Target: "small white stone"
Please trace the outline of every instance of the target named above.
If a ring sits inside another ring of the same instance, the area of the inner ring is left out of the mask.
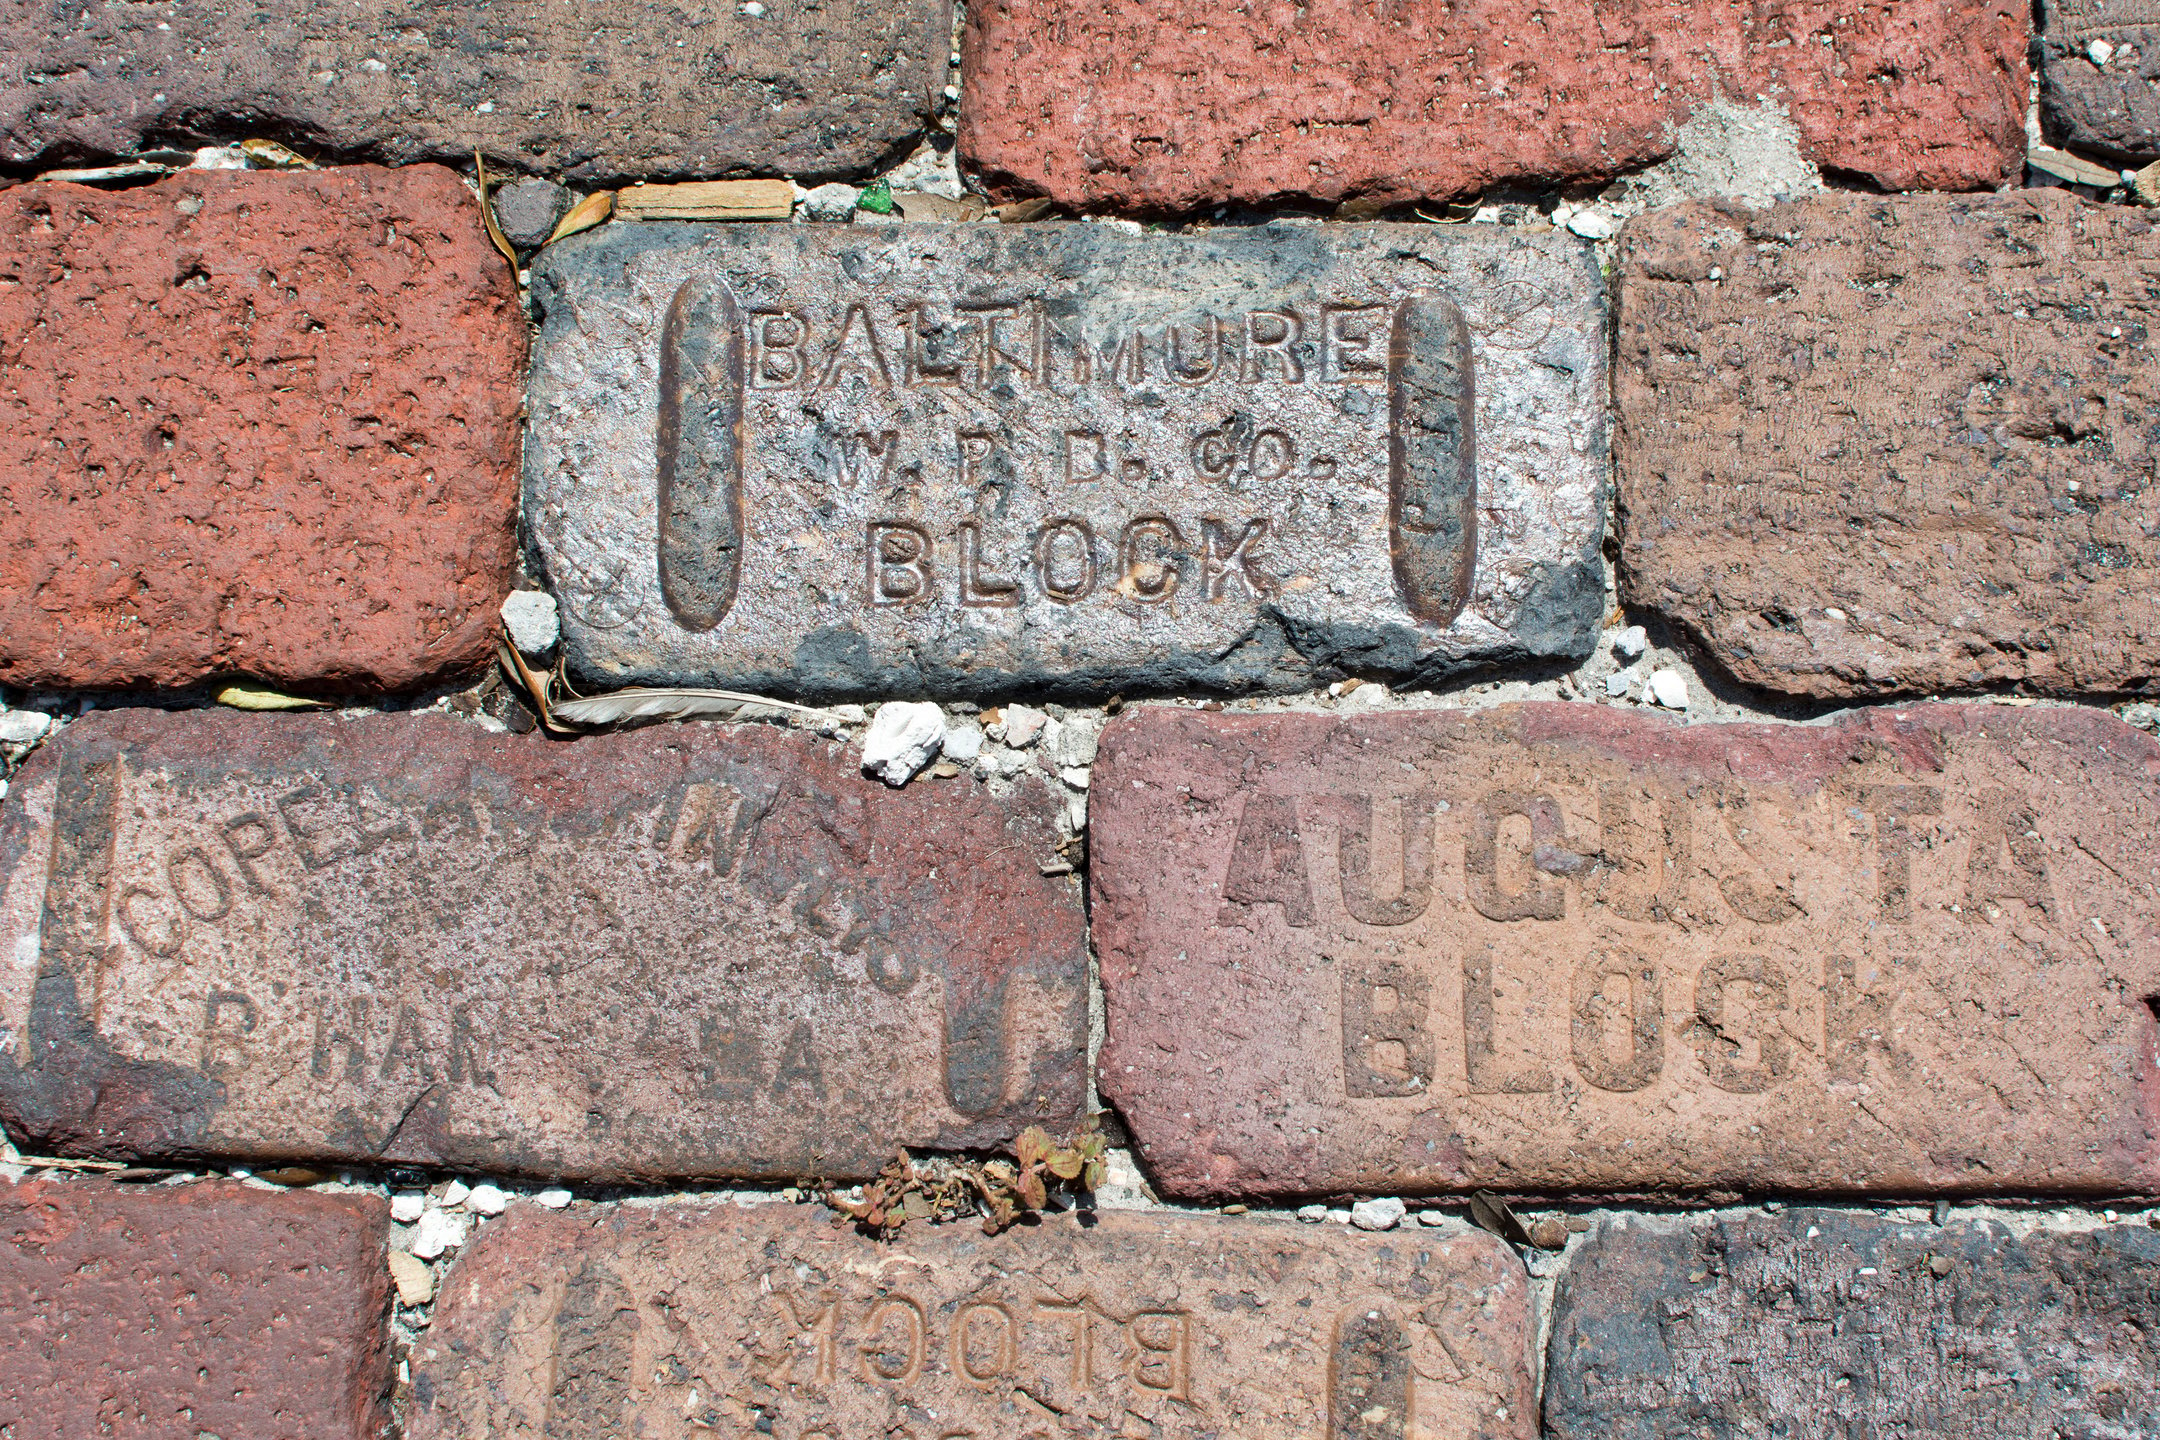
[[[740,6],[740,13],[751,18],[763,18],[767,13],[766,6],[757,0],[747,0],[747,2]]]
[[[1326,1219],[1332,1223],[1341,1224],[1347,1224],[1351,1223],[1352,1211],[1345,1209],[1331,1209],[1326,1210]]]
[[[486,1216],[500,1215],[507,1207],[510,1199],[508,1194],[492,1184],[483,1183],[472,1188],[465,1202],[467,1210]]]
[[[971,764],[981,752],[984,744],[984,734],[980,727],[971,720],[956,722],[946,729],[941,750],[945,758],[960,764]]]
[[[1076,835],[1086,829],[1088,797],[1086,790],[1076,789],[1066,793],[1066,818],[1067,828]]]
[[[370,73],[377,74],[386,73],[388,66],[377,58],[371,57],[361,62],[360,68]]]
[[[2122,720],[2128,724],[2149,731],[2160,729],[2160,706],[2141,702],[2128,705],[2120,712]]]
[[[1689,697],[1685,679],[1679,671],[1668,667],[1652,673],[1648,683],[1648,693],[1657,705],[1674,710],[1685,710],[1689,708]]]
[[[1421,1213],[1416,1217],[1420,1225],[1428,1227],[1436,1227],[1446,1225],[1451,1219],[1447,1212],[1435,1210],[1429,1210]]]
[[[1828,607],[1823,611],[1826,618],[1843,623],[1847,618],[1846,612],[1836,607]]]
[[[1351,1209],[1351,1223],[1362,1230],[1381,1231],[1392,1229],[1402,1221],[1406,1213],[1406,1205],[1399,1199],[1392,1196],[1356,1202]]]
[[[1579,237],[1595,241],[1610,239],[1616,232],[1616,225],[1612,218],[1598,210],[1590,209],[1576,212],[1567,222],[1567,229]]]
[[[859,187],[840,183],[828,183],[803,191],[797,213],[808,220],[822,222],[845,222],[853,218],[860,192]]]
[[[236,146],[206,146],[196,150],[189,168],[200,170],[243,170],[251,167],[244,152]]]
[[[1626,696],[1630,691],[1635,677],[1631,670],[1621,670],[1605,677],[1604,688],[1609,697],[1618,698]]]
[[[426,1196],[419,1192],[404,1192],[392,1197],[390,1210],[392,1221],[402,1224],[411,1224],[419,1220],[426,1207]]]
[[[501,615],[513,643],[522,655],[539,656],[553,649],[559,637],[560,627],[557,604],[552,596],[539,591],[517,591],[506,597],[501,608]]]
[[[1092,716],[1073,716],[1046,728],[1043,740],[1044,751],[1058,767],[1074,767],[1091,765],[1096,757],[1103,722],[1101,718]]]
[[[43,712],[31,710],[8,710],[0,713],[0,742],[16,745],[29,745],[43,738],[52,727],[52,718]]]
[[[1050,718],[1046,712],[1023,705],[1013,705],[1005,708],[1003,722],[1003,742],[1016,749],[1028,747],[1040,738]]]
[[[471,1192],[471,1187],[461,1180],[453,1179],[445,1187],[440,1202],[445,1207],[454,1208],[463,1204]]]
[[[1296,1213],[1297,1220],[1306,1223],[1323,1223],[1327,1217],[1327,1207],[1323,1204],[1311,1204],[1299,1208]]]
[[[1088,788],[1090,779],[1090,770],[1082,766],[1068,766],[1059,769],[1059,778],[1068,786],[1077,790],[1084,790]]]
[[[545,1207],[558,1210],[567,1208],[572,1200],[572,1192],[560,1187],[551,1187],[540,1191],[533,1197],[537,1203]]]
[[[2087,55],[2096,66],[2106,66],[2113,57],[2116,49],[2105,39],[2094,39],[2087,47]]]
[[[388,1264],[401,1304],[411,1307],[427,1304],[433,1297],[435,1290],[433,1272],[422,1259],[403,1251],[393,1250],[388,1253]]]
[[[442,1209],[430,1209],[422,1216],[414,1232],[411,1253],[423,1260],[432,1260],[464,1243],[470,1221],[467,1217]]]
[[[937,757],[941,748],[945,730],[943,714],[937,705],[927,702],[889,702],[879,708],[863,739],[862,771],[894,787],[903,786]]]
[[[1614,635],[1613,648],[1615,654],[1628,661],[1639,659],[1647,651],[1648,639],[1646,630],[1642,625],[1628,626]]]

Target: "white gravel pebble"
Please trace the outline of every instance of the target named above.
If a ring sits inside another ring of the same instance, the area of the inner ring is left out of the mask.
[[[857,186],[840,183],[828,183],[800,193],[797,215],[810,221],[836,223],[849,221],[855,212],[860,191]]]
[[[429,1209],[421,1218],[412,1237],[411,1253],[420,1259],[431,1260],[438,1258],[448,1250],[457,1248],[464,1242],[470,1222],[468,1217],[442,1209]]]
[[[573,1198],[571,1192],[566,1189],[558,1187],[552,1187],[538,1192],[533,1198],[541,1205],[551,1209],[561,1210],[568,1207]]]
[[[974,721],[961,721],[949,726],[945,731],[942,748],[943,757],[956,763],[965,764],[973,762],[980,753],[984,743],[984,733]]]
[[[945,733],[944,716],[937,705],[926,702],[889,702],[880,707],[863,738],[862,771],[896,788],[904,785],[938,757]]]
[[[419,1192],[405,1192],[392,1197],[390,1210],[392,1221],[402,1224],[411,1224],[419,1220],[426,1207],[426,1196]]]
[[[1665,667],[1653,673],[1649,679],[1648,692],[1655,703],[1669,709],[1684,711],[1689,708],[1689,698],[1685,678],[1679,671]]]
[[[465,1202],[467,1209],[480,1215],[489,1216],[500,1215],[507,1207],[511,1196],[492,1184],[484,1183],[472,1188]]]
[[[1328,1213],[1327,1207],[1322,1204],[1311,1204],[1299,1208],[1296,1214],[1298,1220],[1305,1223],[1322,1223],[1327,1219]]]
[[[1395,1228],[1403,1219],[1407,1208],[1399,1198],[1384,1197],[1355,1203],[1351,1210],[1351,1223],[1362,1230],[1381,1231]]]
[[[454,1208],[462,1205],[471,1192],[471,1187],[461,1180],[453,1179],[446,1186],[439,1201],[441,1205],[448,1208]]]
[[[1431,1210],[1420,1213],[1417,1217],[1418,1224],[1429,1227],[1435,1227],[1447,1224],[1451,1218],[1446,1211]]]
[[[1603,212],[1595,210],[1581,210],[1571,216],[1567,222],[1567,228],[1577,236],[1594,241],[1610,239],[1616,232],[1617,227],[1615,221]]]
[[[541,656],[552,650],[559,638],[560,626],[557,604],[552,595],[535,591],[516,591],[507,596],[501,607],[501,616],[513,643],[521,654],[530,657]]]
[[[1635,679],[1634,672],[1630,670],[1621,670],[1605,677],[1604,688],[1609,697],[1618,698],[1626,696],[1629,692]]]
[[[1050,718],[1046,712],[1023,705],[1013,705],[1005,708],[1000,726],[993,728],[993,737],[1014,748],[1024,748],[1034,743],[1041,735]]]
[[[28,745],[40,740],[52,728],[52,718],[43,712],[31,710],[8,710],[0,713],[0,743]]]
[[[1614,653],[1627,661],[1637,660],[1646,652],[1648,644],[1647,632],[1643,626],[1628,626],[1616,634],[1613,641]]]
[[[1330,1209],[1326,1211],[1326,1220],[1338,1224],[1350,1224],[1352,1217],[1352,1211],[1345,1209]]]

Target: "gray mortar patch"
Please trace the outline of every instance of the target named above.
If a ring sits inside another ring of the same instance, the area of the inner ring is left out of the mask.
[[[1412,226],[1273,226],[1139,236],[1097,225],[823,227],[618,225],[548,248],[533,270],[543,329],[531,379],[524,503],[540,569],[560,603],[570,669],[587,684],[708,684],[803,696],[1283,692],[1352,673],[1412,683],[1523,656],[1583,657],[1596,639],[1599,602],[1570,576],[1595,573],[1609,483],[1603,287],[1588,248],[1570,236]]]

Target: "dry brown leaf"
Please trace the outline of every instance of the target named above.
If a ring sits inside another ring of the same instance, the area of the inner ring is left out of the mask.
[[[251,162],[266,168],[295,169],[315,169],[315,164],[279,142],[263,139],[249,139],[241,142],[239,147]]]
[[[2106,190],[2122,183],[2120,172],[2085,159],[2069,152],[2038,144],[2029,146],[2026,159],[2030,167],[2071,182]]]
[[[892,198],[904,221],[964,223],[982,219],[988,212],[987,202],[972,194],[957,200],[926,192],[892,191]]]
[[[615,213],[625,220],[699,220],[722,221],[789,220],[793,210],[793,185],[786,180],[743,180],[631,186],[615,194]]]
[[[1027,223],[1043,218],[1056,209],[1056,202],[1048,197],[1036,197],[1013,202],[994,207],[990,212],[1000,223]]]
[[[490,197],[490,178],[481,151],[475,146],[474,153],[477,185],[485,228],[491,240],[510,266],[514,277],[517,270],[517,258],[514,248],[501,230],[495,216]]]
[[[614,209],[615,199],[614,192],[598,191],[584,197],[559,222],[545,243],[551,244],[601,224],[610,218]]]
[[[325,702],[289,694],[264,687],[242,684],[231,684],[220,689],[214,697],[219,704],[248,711],[281,711],[325,708]]]

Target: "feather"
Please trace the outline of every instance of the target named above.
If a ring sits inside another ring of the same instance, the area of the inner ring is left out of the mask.
[[[742,693],[715,689],[632,688],[593,697],[557,702],[551,709],[556,721],[585,726],[599,726],[646,718],[675,719],[696,716],[741,720],[757,719],[789,713],[807,715],[817,713],[810,707]]]

